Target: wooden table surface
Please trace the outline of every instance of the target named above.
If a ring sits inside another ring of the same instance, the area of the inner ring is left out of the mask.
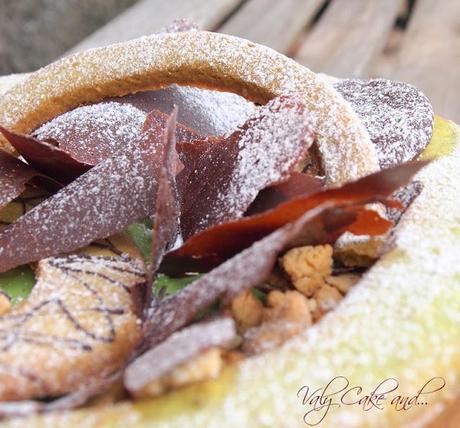
[[[435,112],[460,123],[460,0],[165,0],[141,0],[102,28],[75,46],[71,52],[125,40],[158,31],[165,25],[178,18],[188,18],[206,29],[240,36],[269,46],[292,57],[313,70],[341,77],[384,77],[401,80],[412,83],[424,91],[434,104]]]

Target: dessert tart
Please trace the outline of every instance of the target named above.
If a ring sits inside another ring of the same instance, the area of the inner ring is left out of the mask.
[[[460,252],[458,190],[460,192],[458,126],[435,116],[426,97],[410,85],[378,79],[328,81],[280,54],[243,39],[180,27],[171,31],[77,54],[21,78],[0,99],[1,149],[0,322],[0,426],[92,426],[96,427],[263,426],[442,426],[457,419],[454,406],[459,386],[460,273],[455,262]]]

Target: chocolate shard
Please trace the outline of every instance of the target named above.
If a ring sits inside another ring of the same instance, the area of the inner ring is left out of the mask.
[[[13,156],[5,152],[0,150],[0,209],[2,208],[21,194],[25,189],[27,183],[31,181],[34,177],[41,176],[41,174],[31,167]]]
[[[75,159],[69,154],[57,146],[57,142],[52,143],[39,140],[33,137],[12,132],[0,126],[0,131],[10,143],[24,158],[29,164],[38,170],[59,182],[63,184],[67,184],[90,169],[91,165],[79,161]]]
[[[221,263],[270,233],[288,223],[294,221],[307,212],[327,202],[333,206],[341,206],[345,204],[361,204],[381,201],[389,196],[400,187],[408,183],[415,174],[428,163],[414,161],[374,173],[356,181],[348,183],[339,188],[329,189],[307,196],[294,199],[263,213],[218,225],[207,229],[188,239],[180,248],[167,254],[162,263],[161,271],[171,275],[175,275],[187,272],[198,272],[206,270]],[[385,233],[392,224],[372,211],[366,211],[359,216],[356,224],[349,226],[347,230],[356,234],[377,235]],[[309,244],[319,244],[324,236],[315,236],[314,231],[310,231]]]
[[[19,265],[39,260],[48,256],[62,254],[81,248],[95,240],[107,237],[123,229],[137,220],[151,215],[154,209],[158,183],[160,160],[164,158],[163,129],[149,128],[136,140],[126,145],[124,149],[96,166],[60,191],[30,211],[4,230],[0,235],[0,271],[5,271]]]
[[[138,139],[143,126],[154,127],[165,127],[168,115],[154,108],[153,104],[149,96],[142,93],[124,97],[113,101],[106,101],[96,104],[79,107],[60,116],[43,125],[34,132],[33,136],[42,141],[54,141],[57,146],[77,162],[93,166],[103,161],[125,147],[130,141]],[[178,123],[176,129],[176,141],[192,141],[201,140],[205,138],[197,132]]]
[[[209,138],[196,141],[187,141],[177,142],[177,150],[179,158],[184,166],[184,169],[180,172],[176,178],[178,191],[180,195],[181,199],[186,195],[185,191],[188,180],[190,176],[196,168],[196,165],[198,161],[211,146],[212,143]],[[218,139],[213,142],[219,141]]]
[[[307,153],[313,141],[313,136],[310,122],[309,113],[300,96],[291,95],[275,98],[260,109],[258,113],[227,138],[212,145],[199,159],[185,187],[182,209],[181,230],[185,239],[211,226],[240,217],[254,200],[261,189],[286,179]]]
[[[245,214],[247,216],[258,214],[274,208],[283,203],[298,197],[304,197],[318,192],[324,188],[324,182],[320,178],[311,176],[307,174],[298,172],[293,172],[291,176],[286,180],[278,184],[266,188],[260,191],[257,197],[247,210]]]
[[[205,350],[215,347],[224,347],[231,343],[236,337],[236,328],[233,319],[229,317],[221,317],[216,319],[196,324],[177,332],[169,337],[163,342],[144,353],[128,366],[124,374],[124,385],[129,392],[135,394],[141,390],[150,383],[159,379],[170,372],[175,368],[191,360]]]
[[[349,102],[360,117],[365,125],[376,148],[380,166],[386,168],[415,159],[424,149],[431,139],[433,127],[433,110],[431,104],[426,96],[410,84],[382,79],[343,79],[334,84],[335,89]]]
[[[188,86],[172,85],[166,88],[155,91],[147,91],[116,98],[112,98],[105,101],[129,104],[147,113],[153,110],[159,110],[167,115],[171,112],[175,105],[179,107],[178,122],[195,131],[204,136],[225,136],[231,134],[238,126],[243,125],[248,118],[256,112],[257,108],[253,103],[238,95],[232,93],[209,90]]]
[[[417,197],[419,196],[423,189],[423,183],[419,181],[414,181],[396,191],[392,196],[393,199],[400,201],[403,207],[403,210],[391,208],[387,208],[387,213],[388,217],[394,224],[398,223],[402,215]]]
[[[291,246],[297,246],[299,237],[306,235],[306,231],[310,231],[323,238],[320,242],[327,242],[330,236],[337,236],[348,225],[355,221],[357,212],[363,209],[363,205],[349,205],[345,201],[341,205],[326,201],[310,210],[292,222],[285,225],[252,244],[251,246],[228,260],[175,294],[156,304],[149,315],[151,319],[155,320],[146,337],[147,342],[152,346],[164,340],[174,332],[193,321],[198,314],[217,301],[227,304],[239,293],[266,280],[272,271],[277,259],[278,254]]]
[[[215,140],[215,137],[205,137],[197,131],[182,124],[177,122],[177,117],[176,117],[175,132],[175,138],[177,142],[193,142],[205,140],[209,140],[210,143]],[[148,113],[144,127],[160,127],[165,128],[170,117],[168,115],[157,109],[151,109]],[[177,110],[176,116],[178,116],[178,107],[174,106],[171,114],[174,114],[174,111]]]
[[[57,146],[81,164],[95,165],[113,155],[131,141],[138,139],[146,116],[145,112],[131,105],[107,101],[100,103],[78,107],[55,118],[34,131],[33,136],[42,141],[55,141]]]
[[[175,108],[166,125],[163,139],[164,151],[164,158],[160,160],[161,164],[158,180],[158,189],[156,197],[155,209],[153,217],[151,261],[149,269],[148,280],[148,285],[150,290],[153,283],[154,276],[161,262],[164,255],[174,244],[178,235],[179,229],[180,207],[175,178],[178,172],[178,164],[183,166],[178,158],[176,150],[175,127],[177,119],[177,108]]]

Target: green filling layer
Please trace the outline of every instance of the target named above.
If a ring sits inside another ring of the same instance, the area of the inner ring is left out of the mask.
[[[27,298],[30,294],[32,289],[35,284],[35,276],[31,268],[28,266],[22,266],[0,274],[0,289],[6,293],[11,299],[12,304],[15,305]]]

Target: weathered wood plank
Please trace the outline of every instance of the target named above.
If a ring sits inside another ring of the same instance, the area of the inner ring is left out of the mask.
[[[116,18],[71,49],[67,54],[126,40],[156,32],[173,20],[179,18],[187,18],[196,23],[205,29],[214,29],[242,0],[141,0]]]
[[[436,113],[460,123],[460,103],[459,99],[460,89],[460,0],[418,0],[400,49],[392,63],[394,68],[390,70],[376,70],[376,72],[384,75],[389,78],[405,81],[413,84],[425,92],[432,102]]]
[[[308,24],[325,0],[248,0],[218,31],[246,38],[252,41],[266,45],[281,52],[286,53],[292,45],[304,27]]]
[[[370,1],[366,0],[334,0],[326,10],[324,14],[302,44],[296,56],[297,60],[313,70],[323,72],[341,77],[359,77],[367,74],[375,57],[379,54],[385,45],[386,39],[393,26],[401,4],[401,0]]]

